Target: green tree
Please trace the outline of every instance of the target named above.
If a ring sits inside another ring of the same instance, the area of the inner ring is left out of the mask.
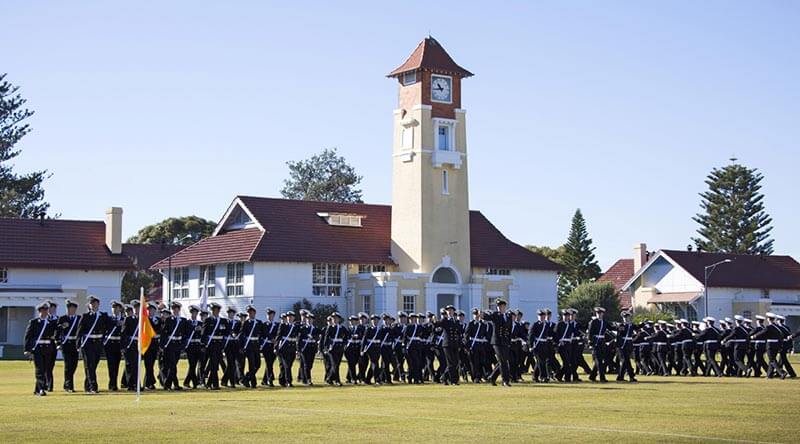
[[[559,300],[563,299],[581,284],[594,281],[602,274],[594,254],[595,249],[592,245],[592,240],[589,238],[585,220],[580,209],[577,209],[572,219],[570,231],[562,256],[562,264],[565,268],[559,279]]]
[[[709,189],[700,194],[702,212],[692,218],[701,226],[697,231],[699,237],[692,239],[701,251],[740,254],[773,254],[773,240],[770,235],[772,218],[766,213],[764,206],[764,195],[760,192],[763,176],[755,169],[748,168],[731,159],[733,163],[722,168],[714,168],[705,181]]]
[[[139,298],[140,291],[140,287],[143,287],[146,295],[153,287],[155,283],[154,277],[151,273],[144,271],[129,271],[124,274],[121,286],[121,295],[123,303],[128,303]]]
[[[0,217],[34,218],[46,213],[50,204],[44,201],[44,190],[42,182],[50,176],[46,170],[37,171],[20,175],[13,171],[13,165],[8,163],[20,154],[20,150],[13,147],[30,131],[30,126],[24,121],[33,115],[33,111],[23,107],[26,101],[18,92],[19,88],[5,80],[6,74],[0,74]]]
[[[213,231],[217,224],[197,216],[185,216],[187,217],[169,218],[158,223],[146,226],[140,229],[137,234],[129,238],[127,242],[132,243],[139,243],[150,244],[163,242],[181,245],[187,245],[209,236]]]
[[[561,265],[564,265],[564,256],[566,248],[564,244],[555,248],[544,246],[539,246],[527,245],[526,248],[549,259],[550,260]]]
[[[311,302],[308,299],[304,298],[303,299],[294,303],[292,309],[296,316],[296,320],[299,321],[300,317],[300,311],[304,309],[309,311],[315,315],[314,323],[315,327],[322,328],[327,324],[327,317],[337,310],[338,312],[338,308],[336,304],[321,304],[319,303],[313,306]]]
[[[580,324],[587,325],[592,315],[594,307],[601,307],[606,309],[605,319],[609,321],[615,321],[620,320],[620,313],[621,309],[618,295],[614,287],[611,283],[605,282],[599,283],[593,282],[579,284],[563,301],[563,308],[569,307],[578,310],[577,319]]]
[[[284,181],[284,186],[281,192],[282,196],[289,199],[339,202],[362,203],[362,190],[356,187],[362,181],[362,176],[358,175],[353,167],[347,163],[344,157],[336,155],[338,151],[334,148],[324,150],[320,153],[305,160],[287,162],[290,177]]]

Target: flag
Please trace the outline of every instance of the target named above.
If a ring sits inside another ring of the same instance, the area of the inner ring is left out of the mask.
[[[140,302],[139,325],[138,327],[139,331],[139,347],[140,355],[142,355],[146,352],[152,341],[155,334],[153,327],[149,319],[147,308],[147,301],[146,301],[143,289],[142,288],[140,295]]]
[[[200,303],[200,310],[203,311],[207,310],[208,296],[207,285],[208,287],[208,267],[206,267],[203,278],[201,295],[199,303]]]

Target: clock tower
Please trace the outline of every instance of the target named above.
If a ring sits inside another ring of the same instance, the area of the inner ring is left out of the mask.
[[[461,80],[474,74],[457,65],[436,39],[429,37],[421,42],[403,64],[387,75],[398,81],[399,95],[398,106],[394,113],[392,205],[391,233],[392,237],[392,256],[399,266],[399,271],[430,274],[432,282],[451,284],[467,284],[471,275],[467,153],[466,148],[465,111],[461,107]]]

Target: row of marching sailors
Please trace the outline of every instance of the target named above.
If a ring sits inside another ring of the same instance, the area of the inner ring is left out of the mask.
[[[705,317],[702,322],[680,319],[673,324],[662,320],[655,323],[648,321],[635,327],[634,346],[634,357],[638,373],[650,375],[714,376],[765,377],[795,378],[796,374],[788,358],[800,333],[793,333],[785,323],[785,317],[771,313],[755,316],[755,326],[752,320],[739,315],[719,321],[712,317]]]

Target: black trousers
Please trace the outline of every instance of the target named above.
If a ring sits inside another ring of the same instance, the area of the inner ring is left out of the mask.
[[[548,356],[547,344],[543,343],[539,343],[533,350],[534,362],[535,367],[533,371],[532,380],[535,382],[539,381],[544,382],[549,381],[550,377],[547,364]]]
[[[517,381],[520,376],[520,368],[523,357],[523,352],[521,343],[518,341],[512,341],[510,348],[510,352],[509,367],[511,375],[512,380]]]
[[[170,342],[163,350],[163,360],[164,364],[163,377],[163,386],[167,389],[180,387],[177,375],[177,368],[181,353],[181,344]]]
[[[566,342],[558,345],[557,350],[562,363],[562,365],[555,372],[556,379],[569,382],[575,378],[576,371],[573,367],[576,360],[573,354],[574,350],[573,344]]]
[[[457,384],[459,379],[459,368],[460,364],[459,357],[459,351],[457,346],[443,347],[443,351],[446,362],[446,371],[443,376],[445,382],[452,384]]]
[[[783,376],[787,373],[781,368],[781,364],[779,361],[781,353],[781,346],[778,344],[773,345],[768,343],[767,350],[767,354],[769,363],[766,378],[772,378],[776,376]]]
[[[108,386],[109,390],[118,390],[119,373],[119,369],[122,358],[120,340],[108,340],[104,346],[107,364],[107,368],[109,377],[109,382]]]
[[[197,367],[200,363],[201,355],[202,351],[199,343],[189,344],[186,350],[188,365],[188,370],[183,382],[184,387],[191,387],[195,388],[199,385],[203,385],[200,378],[201,370]]]
[[[624,380],[626,373],[630,380],[635,380],[634,372],[633,368],[631,364],[631,357],[632,349],[629,347],[619,347],[617,350],[617,355],[619,363],[618,369],[617,380],[619,381]]]
[[[380,346],[381,364],[381,382],[387,383],[391,383],[392,375],[391,369],[394,365],[394,360],[395,358],[393,348],[391,344],[389,344]]]
[[[793,346],[793,342],[789,342],[782,345],[780,352],[780,363],[783,368],[786,372],[788,376],[792,377],[796,377],[795,371],[788,358],[788,353],[791,352]]]
[[[53,372],[54,374],[54,369],[57,357],[58,349],[54,346],[50,346],[50,354],[51,354],[47,369],[47,383],[48,385],[47,390],[51,392],[53,391],[54,377]]]
[[[82,347],[85,375],[84,389],[87,391],[99,391],[97,380],[96,370],[99,363],[102,352],[102,340],[98,339],[88,339]]]
[[[493,345],[494,352],[497,359],[497,363],[489,377],[491,382],[495,383],[498,377],[501,376],[504,383],[510,383],[511,379],[511,375],[509,366],[510,356],[510,348],[506,345]]]
[[[407,382],[412,383],[419,384],[423,383],[423,369],[425,365],[425,359],[423,347],[416,342],[410,343],[406,352],[406,356],[408,364],[408,369]]]
[[[690,374],[694,376],[696,375],[695,367],[693,363],[693,358],[694,346],[685,344],[682,347],[682,351],[683,365],[681,369],[681,374],[685,375]]]
[[[296,343],[291,342],[285,342],[282,347],[277,352],[280,368],[279,375],[279,382],[283,387],[292,383],[292,368],[297,351]]]
[[[137,384],[137,378],[139,377],[138,354],[138,342],[136,341],[124,343],[128,346],[124,349],[125,369],[125,377],[128,390],[132,391],[136,390]]]
[[[606,358],[607,352],[605,344],[598,342],[596,346],[592,348],[593,366],[590,373],[589,378],[593,380],[599,375],[600,381],[605,381],[606,377],[605,373],[606,369]]]
[[[266,343],[262,348],[261,352],[264,359],[265,367],[264,374],[262,380],[262,385],[266,385],[272,383],[275,379],[274,364],[277,357],[275,353],[274,349],[271,343]]]
[[[252,342],[243,350],[245,361],[247,371],[243,374],[243,383],[247,386],[254,388],[257,386],[257,373],[260,368],[261,360],[258,348],[259,348],[257,342]]]
[[[360,358],[360,352],[359,348],[357,344],[353,344],[347,346],[344,351],[344,355],[346,359],[348,367],[347,374],[347,381],[353,383],[354,383],[360,380],[358,367]]]
[[[74,341],[69,341],[62,344],[62,354],[64,362],[64,384],[63,388],[66,390],[74,390],[74,376],[79,360],[79,355]]]
[[[395,370],[393,374],[393,378],[395,381],[404,380],[406,379],[406,371],[405,367],[406,361],[405,350],[401,343],[400,345],[394,346],[394,356]]]
[[[153,388],[156,382],[155,371],[155,363],[158,359],[158,343],[153,340],[145,352],[142,357],[144,364],[145,370],[144,383],[144,387],[149,388]]]
[[[373,345],[366,350],[364,354],[367,356],[369,363],[369,368],[363,381],[368,384],[372,383],[372,378],[374,378],[374,382],[377,383],[381,382],[382,378],[381,374],[382,370],[380,363],[380,347]]]
[[[35,393],[47,391],[50,381],[48,381],[48,374],[52,361],[53,351],[56,348],[51,344],[38,344],[33,351],[33,356],[35,371]]]
[[[747,345],[743,343],[739,343],[734,346],[733,353],[733,360],[735,367],[736,375],[741,377],[746,375],[747,367],[744,361],[745,357],[747,353]]]
[[[723,372],[720,366],[717,362],[716,357],[718,350],[716,346],[706,346],[704,350],[706,361],[704,372],[703,371],[704,376],[709,376],[712,370],[715,376],[722,376]]]
[[[470,363],[470,375],[473,382],[476,382],[482,380],[486,377],[485,364],[486,359],[485,353],[486,349],[481,345],[484,343],[477,343],[471,346],[469,353]]]
[[[317,349],[317,344],[313,343],[306,343],[301,347],[300,358],[300,367],[298,375],[298,380],[306,384],[312,383],[312,370]]]
[[[329,366],[329,370],[326,375],[326,382],[341,384],[340,375],[340,368],[342,359],[344,352],[344,347],[340,344],[336,344],[328,351]]]
[[[753,366],[754,372],[754,376],[759,377],[762,375],[762,370],[765,374],[769,370],[769,366],[765,360],[765,344],[759,344],[754,346],[754,355],[753,357],[754,361]]]
[[[221,340],[212,340],[208,346],[206,351],[207,363],[206,367],[207,379],[206,386],[217,389],[220,387],[218,374],[220,363],[222,359],[222,354],[223,344]]]
[[[239,369],[239,358],[238,360],[239,349],[238,344],[235,339],[230,339],[225,347],[225,358],[226,364],[225,371],[222,378],[222,385],[229,385],[233,387],[238,383],[240,374]]]

